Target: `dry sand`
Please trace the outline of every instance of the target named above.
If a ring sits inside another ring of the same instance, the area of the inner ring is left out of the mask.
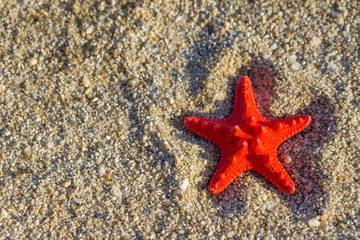
[[[333,1],[214,1],[141,1],[134,3],[114,0],[82,1],[11,0],[0,2],[0,239],[277,239],[360,239],[360,189],[359,185],[360,103],[360,2],[355,0]],[[279,158],[295,182],[296,192],[291,195],[284,194],[259,174],[250,171],[242,174],[220,195],[212,195],[207,188],[221,155],[215,145],[187,130],[182,123],[184,118],[192,115],[213,118],[225,118],[231,113],[236,82],[239,77],[246,74],[251,78],[257,103],[264,117],[278,118],[308,113],[314,120],[307,129],[283,143],[278,150]]]

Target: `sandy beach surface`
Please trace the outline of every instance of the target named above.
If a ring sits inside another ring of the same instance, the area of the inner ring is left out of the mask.
[[[48,0],[7,0],[0,3],[0,239],[284,239],[360,239],[360,233],[360,51],[360,2],[355,0],[333,1],[272,1],[268,0],[252,1],[132,1],[104,0],[72,1]],[[308,128],[281,144],[278,150],[279,159],[295,183],[296,191],[291,195],[283,193],[261,175],[252,171],[244,172],[219,195],[209,193],[208,184],[220,160],[220,152],[215,145],[184,128],[183,121],[187,115],[221,119],[231,115],[236,82],[243,75],[250,76],[260,113],[269,118],[281,118],[307,113],[313,120]]]

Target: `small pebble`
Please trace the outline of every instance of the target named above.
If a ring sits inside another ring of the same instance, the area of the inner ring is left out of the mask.
[[[260,198],[264,201],[266,201],[268,197],[265,193],[264,193],[260,195]]]
[[[315,37],[312,37],[312,36],[308,38],[308,41],[311,47],[316,47],[320,45],[321,44],[321,40],[319,38]]]
[[[107,181],[111,180],[111,174],[107,174],[106,173],[105,178]]]
[[[292,159],[287,153],[284,158],[284,162],[287,164],[291,163],[292,161]]]
[[[231,231],[227,233],[227,237],[230,238],[231,238],[235,236],[235,232],[233,231]]]
[[[82,199],[74,197],[73,200],[76,204],[82,204],[84,201]]]
[[[295,54],[291,54],[288,58],[289,59],[289,63],[295,63],[297,60],[297,58]]]
[[[179,157],[175,155],[175,158],[174,156],[176,166],[179,166],[181,164],[181,160],[180,157]]]
[[[112,185],[111,189],[111,193],[117,197],[121,197],[122,195],[122,193],[118,187],[114,185]]]
[[[6,90],[6,86],[2,84],[0,84],[0,92],[2,92]]]
[[[91,98],[92,89],[91,88],[87,88],[84,93],[85,93],[85,95],[89,98]]]
[[[331,61],[327,63],[327,69],[329,70],[336,71],[337,68],[335,64],[333,64],[335,63]]]
[[[184,191],[188,188],[189,184],[189,180],[187,179],[185,179],[181,181],[179,185],[180,189]]]
[[[29,64],[32,65],[36,65],[38,61],[36,58],[32,58],[29,60]]]
[[[46,147],[49,149],[53,149],[54,147],[54,143],[53,142],[49,140],[49,141],[46,142]]]
[[[26,82],[25,84],[24,82],[24,87],[27,91],[31,91],[32,89],[32,84],[30,82]]]
[[[93,31],[93,27],[91,26],[86,29],[86,34],[88,34],[88,35],[92,33]]]
[[[176,101],[172,98],[169,98],[168,100],[169,104],[174,104],[175,102]]]
[[[317,227],[321,224],[320,223],[317,219],[313,218],[314,219],[310,219],[308,222],[309,226],[312,227]]]
[[[23,152],[25,156],[30,157],[32,155],[32,151],[31,147],[27,146],[24,150],[24,152]]]
[[[321,216],[320,220],[323,221],[327,220],[328,218],[328,214],[327,213],[323,213]]]
[[[1,217],[4,218],[8,217],[9,214],[8,213],[5,209],[1,209],[0,214]]]
[[[71,185],[71,181],[66,181],[63,185],[64,188],[66,188],[70,186]]]
[[[300,64],[297,62],[293,62],[290,66],[291,69],[297,71],[295,70],[299,70],[301,68],[301,64]]]
[[[10,131],[7,129],[5,129],[4,133],[4,137],[5,136],[7,137],[11,135],[11,131]]]
[[[88,76],[84,76],[82,79],[82,85],[86,88],[88,88],[89,87],[91,83]]]
[[[106,171],[104,165],[100,165],[99,168],[98,172],[100,177],[105,175]]]
[[[277,48],[273,53],[273,56],[278,57],[279,57],[286,51],[282,48],[281,47]]]
[[[135,78],[136,79],[133,79],[129,81],[129,85],[133,88],[139,85],[139,80]]]
[[[136,215],[135,215],[132,220],[133,222],[137,222],[139,219],[140,218]]]
[[[182,18],[180,15],[178,16],[177,16],[175,20],[176,22],[180,22]]]

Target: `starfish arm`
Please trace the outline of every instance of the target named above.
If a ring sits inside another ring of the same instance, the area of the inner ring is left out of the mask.
[[[226,134],[230,134],[231,133],[230,128],[228,129],[224,129],[226,128],[224,124],[225,119],[213,119],[198,117],[187,117],[184,121],[184,125],[191,131],[195,133],[200,136],[205,138],[219,146],[219,145],[223,144]]]
[[[271,120],[270,124],[273,129],[275,130],[274,133],[274,139],[276,139],[277,144],[280,144],[287,139],[303,130],[309,125],[311,121],[311,117],[308,115],[300,115],[296,116],[287,118]]]
[[[252,116],[256,118],[256,119],[260,117],[261,116],[257,108],[253,94],[253,91],[252,86],[250,80],[247,76],[242,76],[238,81],[235,93],[234,105],[234,109],[232,115],[233,115],[237,118],[244,116]]]
[[[272,155],[274,156],[265,156],[265,160],[257,163],[253,163],[254,168],[252,170],[256,171],[262,175],[275,185],[278,188],[282,191],[288,194],[292,194],[295,190],[295,186],[293,182],[288,174],[278,159],[276,155]]]
[[[220,162],[215,173],[212,178],[209,185],[209,191],[214,194],[218,194],[222,192],[231,182],[243,172],[251,169],[252,165],[246,160],[245,156],[247,152],[247,145],[243,144],[240,148],[235,154],[228,152],[223,152],[222,150]]]

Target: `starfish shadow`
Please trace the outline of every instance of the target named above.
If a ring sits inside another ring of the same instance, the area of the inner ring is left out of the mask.
[[[337,120],[336,119],[334,103],[325,95],[320,95],[315,99],[305,108],[291,115],[299,115],[304,114],[312,116],[312,123],[303,131],[297,134],[286,141],[279,146],[278,153],[281,162],[284,155],[290,155],[294,162],[288,166],[282,163],[288,173],[294,175],[293,179],[296,186],[296,192],[290,195],[283,193],[259,174],[254,172],[261,180],[269,183],[263,185],[278,191],[284,201],[293,213],[293,219],[297,221],[305,221],[325,211],[329,199],[325,184],[330,181],[329,175],[326,171],[326,167],[321,161],[323,158],[319,150],[330,141],[336,129]],[[278,74],[268,61],[259,58],[254,60],[250,68],[245,67],[239,71],[251,78],[257,105],[262,115],[266,117],[272,118],[291,117],[289,116],[271,116],[269,109],[270,109],[272,102],[277,96],[275,89],[276,83],[273,78]],[[291,149],[296,149],[296,154],[292,153]],[[315,88],[310,90],[316,93]],[[314,157],[313,153],[317,153]]]
[[[293,213],[293,220],[298,221],[306,221],[309,219],[321,214],[326,210],[329,199],[327,185],[330,181],[330,174],[326,169],[320,149],[330,141],[336,130],[337,121],[334,112],[334,106],[328,97],[324,95],[321,95],[314,100],[303,110],[296,114],[307,114],[311,116],[313,120],[309,127],[302,132],[295,136],[286,144],[280,145],[278,152],[282,152],[287,148],[293,149],[297,147],[297,154],[290,154],[294,161],[292,169],[287,170],[291,173],[294,173],[294,180],[296,187],[296,192],[291,195],[281,195],[284,201]]]
[[[212,69],[218,61],[221,56],[221,53],[224,48],[228,48],[232,46],[238,33],[237,31],[225,32],[221,32],[225,21],[222,17],[228,15],[223,3],[219,3],[220,14],[214,19],[210,21],[202,28],[198,34],[197,39],[189,48],[189,53],[186,57],[187,62],[185,68],[185,78],[189,80],[188,90],[191,95],[196,96],[202,91],[207,78],[210,73],[210,69]],[[209,20],[208,15],[201,13],[199,15],[199,24]]]
[[[174,155],[170,152],[165,149],[167,149],[162,139],[156,135],[152,136],[152,141],[147,144],[139,146],[140,149],[153,157],[141,163],[148,166],[143,169],[151,170],[152,172],[159,171],[163,172],[162,176],[158,179],[156,181],[157,188],[162,192],[165,199],[160,200],[170,202],[165,209],[170,212],[175,211],[179,212],[181,208],[177,199],[178,194],[174,187],[179,185],[179,183],[176,179],[175,176],[177,172],[174,161]],[[138,110],[135,104],[130,107],[130,114],[129,118],[131,126],[137,128],[137,131],[132,134],[134,141],[139,141],[142,135],[145,130],[142,117],[142,111]],[[159,226],[153,225],[152,229],[158,228],[156,232],[161,232],[165,227],[167,222],[171,221],[171,216],[167,216],[162,219],[162,223]],[[149,215],[156,206],[156,201],[151,201],[146,211]],[[140,231],[135,226],[133,229],[137,236],[137,239],[142,239]],[[125,162],[123,166],[127,171],[131,171],[132,167]],[[123,204],[126,206],[131,204],[131,201],[127,201],[123,200]],[[177,221],[180,227],[185,225],[181,219]],[[141,158],[141,156],[134,156],[135,160]],[[183,226],[184,232],[186,230]]]

